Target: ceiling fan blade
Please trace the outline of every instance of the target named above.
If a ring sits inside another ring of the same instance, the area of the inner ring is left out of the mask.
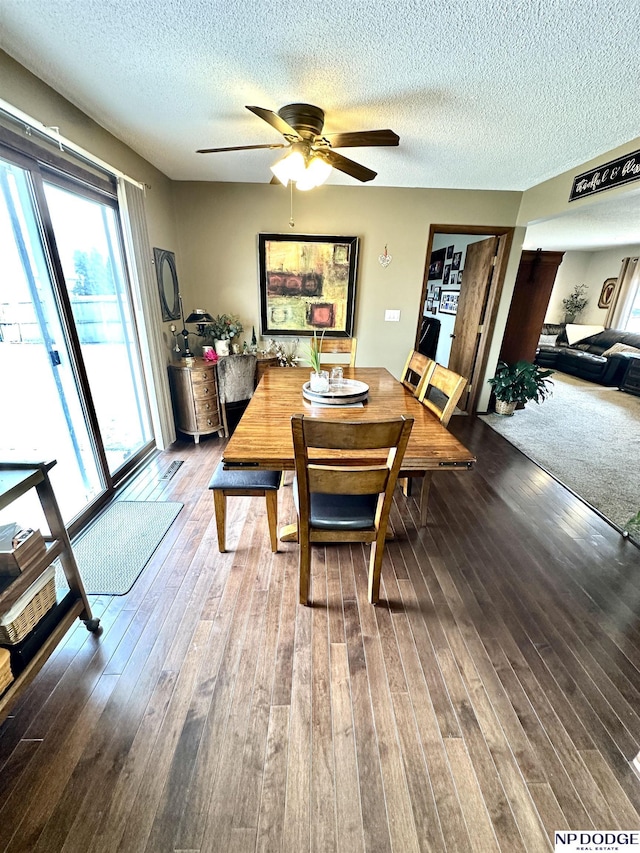
[[[395,146],[399,145],[399,137],[396,133],[389,129],[327,134],[323,134],[333,148],[350,147]]]
[[[246,106],[247,109],[268,123],[284,136],[291,136],[297,139],[301,138],[295,129],[292,127],[279,115],[272,110],[255,106]]]
[[[265,149],[280,149],[288,146],[284,144],[260,144],[258,145],[237,146],[205,149],[200,149],[195,153],[212,153],[244,150]]]
[[[332,150],[323,151],[323,158],[327,160],[332,167],[349,175],[363,182],[369,181],[376,177],[377,173],[358,163],[343,156]]]

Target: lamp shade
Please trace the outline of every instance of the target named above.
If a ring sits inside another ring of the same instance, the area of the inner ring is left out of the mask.
[[[186,318],[185,323],[195,324],[208,323],[213,322],[213,317],[207,312],[203,309],[194,309],[188,317]]]
[[[326,181],[332,170],[331,165],[320,156],[314,156],[309,162],[303,175],[297,180],[296,184],[297,190],[305,191],[317,187]]]
[[[284,186],[288,185],[289,181],[297,182],[304,173],[305,169],[305,159],[303,153],[293,145],[290,153],[270,167],[276,177]]]

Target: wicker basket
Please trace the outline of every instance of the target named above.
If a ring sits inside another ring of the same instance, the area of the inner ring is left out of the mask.
[[[0,648],[0,695],[12,683],[13,677],[10,665],[10,655],[8,650]]]
[[[50,566],[25,592],[15,603],[9,611],[0,617],[0,643],[12,645],[21,641],[37,624],[40,620],[56,603],[55,572],[55,566]]]
[[[514,414],[516,406],[516,402],[507,402],[500,400],[496,400],[495,406],[495,410],[496,414],[507,416],[510,416]]]

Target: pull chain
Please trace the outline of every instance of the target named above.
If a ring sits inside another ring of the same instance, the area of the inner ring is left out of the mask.
[[[290,216],[289,225],[292,230],[295,226],[293,215],[293,181],[290,181]]]

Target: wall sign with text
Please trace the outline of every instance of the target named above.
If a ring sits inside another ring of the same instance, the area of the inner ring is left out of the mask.
[[[569,198],[569,202],[609,189],[623,185],[640,179],[640,149],[596,168],[583,173],[575,177],[573,183]]]

